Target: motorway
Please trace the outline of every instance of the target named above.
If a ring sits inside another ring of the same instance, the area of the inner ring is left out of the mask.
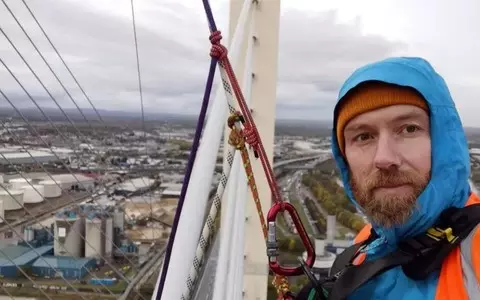
[[[328,214],[328,212],[321,206],[316,198],[309,189],[302,184],[300,181],[297,191],[299,195],[300,199],[310,198],[315,200],[313,202],[319,212],[326,218],[327,218]],[[338,222],[336,222],[336,229],[338,234],[340,230],[344,233],[347,232],[353,233],[350,229],[344,226]],[[307,210],[309,209],[304,208]]]
[[[315,224],[316,222],[312,217],[309,211],[306,206],[305,202],[305,198],[303,194],[299,193],[302,185],[301,180],[303,173],[302,171],[296,171],[293,175],[287,187],[289,191],[289,195],[290,199],[297,199],[300,205],[303,212],[307,219],[309,224],[304,224],[304,226],[309,226],[313,235],[318,237],[320,234]],[[298,207],[295,208],[299,209]]]
[[[302,184],[301,179],[305,171],[295,171],[292,175],[283,177],[279,183],[281,186],[285,186],[284,191],[289,191],[286,193],[284,193],[286,202],[292,199],[298,199],[304,213],[307,218],[309,224],[304,224],[304,226],[309,226],[314,236],[319,236],[320,234],[316,226],[316,220],[313,219],[310,212],[307,207],[305,203],[306,198],[316,199],[309,189]],[[312,161],[305,165],[305,168],[310,168],[319,163],[328,159],[328,157],[322,157],[318,159],[313,161]],[[327,211],[317,202],[319,201],[313,201],[313,202],[320,213],[326,218],[328,215]],[[351,230],[336,222],[337,234],[340,229],[343,233],[347,232],[351,232]],[[279,225],[280,230],[285,234],[285,230]]]

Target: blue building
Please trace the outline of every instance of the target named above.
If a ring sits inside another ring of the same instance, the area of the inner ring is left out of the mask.
[[[28,274],[29,273],[33,263],[36,260],[41,256],[46,255],[53,255],[53,245],[42,246],[37,248],[32,248],[24,246],[8,245],[0,250],[0,278],[13,278],[24,277],[23,273],[19,270],[21,269]]]
[[[33,264],[31,271],[35,276],[47,278],[61,278],[62,276],[66,279],[81,279],[87,275],[89,270],[96,268],[97,264],[95,258],[80,258],[61,256],[50,256],[38,258]]]

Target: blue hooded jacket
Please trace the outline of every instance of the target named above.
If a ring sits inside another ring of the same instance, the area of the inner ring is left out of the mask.
[[[463,127],[454,103],[444,80],[427,61],[421,58],[413,58],[399,57],[387,59],[367,65],[355,71],[344,83],[339,93],[335,114],[342,99],[349,91],[361,83],[368,81],[379,81],[414,88],[425,98],[428,104],[430,113],[431,154],[431,178],[428,184],[417,200],[420,204],[418,209],[405,224],[394,228],[384,229],[373,223],[371,224],[380,237],[366,249],[367,259],[374,259],[393,251],[399,241],[424,232],[436,221],[442,211],[451,206],[463,207],[468,199],[470,192],[470,188],[468,180],[470,175],[470,163],[468,146]],[[420,299],[424,300],[435,299],[435,295],[438,278],[438,272],[430,275],[428,279],[421,281],[414,281],[405,276],[400,267],[396,267],[374,278],[355,291],[349,298],[370,300],[377,299],[404,299],[413,300]],[[349,183],[348,167],[339,149],[334,126],[332,137],[332,148],[334,157],[340,170],[345,190],[349,198],[358,208],[362,210],[354,198]]]

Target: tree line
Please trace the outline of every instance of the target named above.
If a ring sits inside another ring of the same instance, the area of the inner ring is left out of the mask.
[[[346,195],[342,187],[340,187],[333,178],[322,172],[312,172],[308,173],[305,173],[302,178],[302,183],[309,188],[322,207],[330,215],[336,215],[337,221],[346,227],[358,233],[365,225],[363,218],[355,214],[356,212],[356,208]]]

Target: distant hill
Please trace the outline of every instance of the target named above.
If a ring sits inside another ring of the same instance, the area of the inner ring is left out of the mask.
[[[330,134],[330,122],[322,121],[296,120],[276,120],[276,134],[289,135],[322,136]],[[153,113],[145,112],[145,120],[148,122],[157,122],[176,123],[188,127],[193,127],[197,125],[198,115],[187,115],[163,113]],[[141,120],[141,112],[132,112],[96,109],[104,121],[109,123],[116,122],[137,122]],[[19,111],[30,121],[48,121],[37,108],[23,108]],[[66,122],[68,121],[62,112],[57,108],[42,108],[44,112],[52,121],[59,122]],[[65,112],[72,121],[77,122],[85,122],[84,118],[77,109],[64,109]],[[17,119],[21,117],[11,108],[4,108],[0,109],[0,118],[11,117]],[[82,109],[83,114],[91,123],[99,121],[97,114],[93,109]]]
[[[276,135],[283,135],[322,136],[329,136],[331,133],[332,121],[320,120],[316,121],[312,120],[277,119],[276,122]],[[145,112],[145,120],[148,122],[164,122],[182,125],[188,127],[192,127],[196,126],[198,115],[188,115],[164,113],[155,113]],[[141,119],[141,115],[140,111],[136,112],[98,109],[97,111],[105,122],[117,122],[125,121],[138,123]],[[46,121],[41,112],[36,108],[21,108],[21,113],[31,121]],[[68,121],[58,108],[43,108],[44,112],[51,120],[59,122]],[[480,128],[472,127],[464,127],[468,140],[480,144]],[[77,109],[64,109],[65,113],[68,115],[70,119],[76,122],[84,122],[84,119]],[[2,107],[0,110],[0,117],[10,117],[19,118],[18,114],[10,107]],[[98,116],[93,109],[86,108],[82,110],[87,119],[92,122],[98,122]]]

